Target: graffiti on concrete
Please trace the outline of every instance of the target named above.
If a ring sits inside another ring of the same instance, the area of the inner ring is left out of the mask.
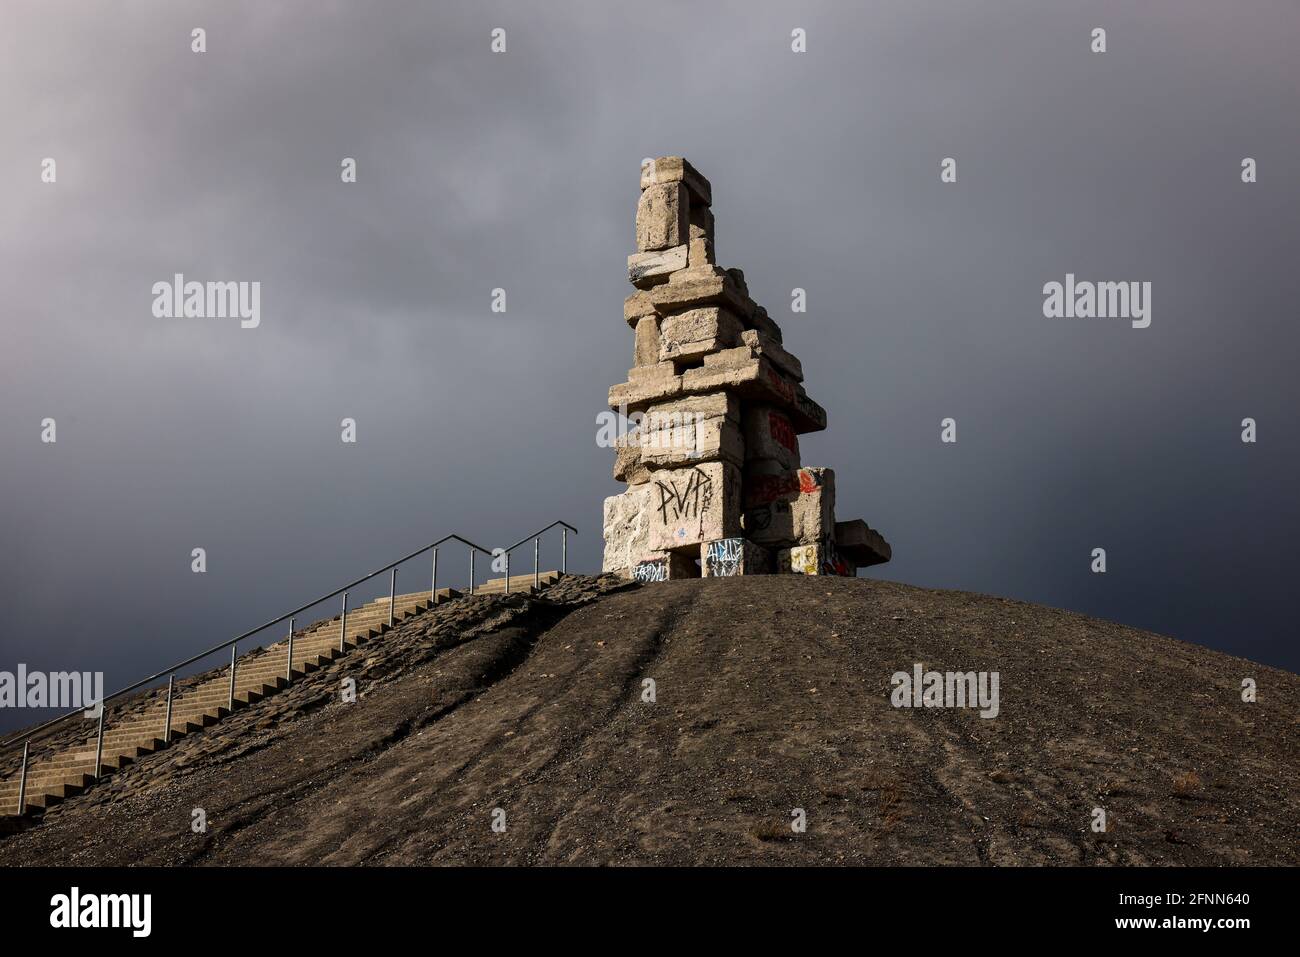
[[[744,538],[729,538],[712,541],[707,544],[705,554],[705,573],[707,577],[734,577],[742,574],[742,563],[744,552]]]
[[[821,574],[826,575],[853,576],[853,570],[838,554],[834,538],[828,535],[822,539],[821,548]]]
[[[798,457],[799,451],[797,436],[788,418],[776,411],[770,411],[768,418],[769,432],[773,440],[781,445],[794,455]]]
[[[748,508],[769,504],[777,500],[794,498],[799,494],[809,494],[819,490],[820,484],[817,474],[807,469],[799,469],[773,475],[760,475],[749,478],[745,501]]]
[[[659,558],[638,563],[634,568],[632,575],[633,579],[639,582],[655,582],[668,580],[668,563],[666,558]]]
[[[713,495],[712,481],[707,474],[698,468],[694,468],[686,475],[684,488],[679,488],[679,479],[668,479],[656,481],[655,485],[659,495],[659,503],[658,507],[661,519],[664,524],[682,519],[697,518],[707,512]]]

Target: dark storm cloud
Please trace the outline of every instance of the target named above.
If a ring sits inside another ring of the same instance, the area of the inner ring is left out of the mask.
[[[745,269],[751,290],[781,324],[832,424],[804,441],[804,461],[837,469],[841,517],[864,516],[896,545],[887,578],[1055,603],[1295,669],[1288,597],[1298,469],[1294,438],[1297,271],[1297,12],[1292,4],[1157,3],[1059,11],[1037,3],[757,4],[605,4],[91,3],[8,3],[0,32],[3,333],[4,666],[104,668],[114,686],[230,635],[450,530],[499,546],[559,517],[580,526],[569,556],[579,570],[600,566],[600,500],[615,491],[609,450],[595,447],[595,415],[631,360],[631,337],[620,316],[641,157],[683,153],[713,180],[720,259]],[[261,281],[262,326],[242,331],[234,320],[155,320],[150,287],[179,271],[192,279]],[[1042,284],[1065,277],[1153,282],[1153,325],[1042,318]],[[1260,160],[1260,184],[1239,183],[1242,156]],[[1237,441],[1242,417],[1260,421],[1259,445]],[[1108,28],[1109,53],[1088,52],[1091,27]],[[958,184],[938,183],[942,157],[958,158]],[[938,443],[942,417],[958,419],[958,444]],[[358,159],[359,183],[339,184],[342,157]],[[59,443],[39,444],[39,421],[57,418]],[[358,420],[358,446],[339,443],[343,416]],[[1108,549],[1108,575],[1089,574],[1089,552]],[[190,574],[190,549],[207,548],[209,573]],[[44,156],[58,159],[58,185],[38,181]],[[789,313],[794,286],[808,289],[809,313]],[[507,29],[508,53],[489,53],[489,30]],[[808,30],[808,53],[788,51],[793,26]],[[192,27],[207,28],[208,53],[189,52]],[[507,289],[508,313],[488,311],[494,287]]]

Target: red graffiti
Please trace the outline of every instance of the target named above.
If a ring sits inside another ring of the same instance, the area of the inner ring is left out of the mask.
[[[807,469],[772,475],[758,475],[750,477],[746,483],[745,503],[747,508],[768,504],[782,498],[792,498],[798,494],[808,494],[818,491],[820,487],[817,477]]]
[[[797,437],[792,425],[786,417],[778,412],[772,411],[769,415],[769,430],[773,439],[792,453],[797,456],[799,451]]]
[[[797,394],[793,386],[770,365],[766,370],[769,383],[781,398],[788,404],[797,405]]]

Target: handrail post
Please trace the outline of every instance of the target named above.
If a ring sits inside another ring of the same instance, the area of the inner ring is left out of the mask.
[[[534,589],[540,588],[539,567],[539,537],[534,537]]]
[[[17,814],[21,816],[25,810],[25,795],[30,739],[24,742],[22,763],[19,782],[18,805]]]
[[[341,621],[340,630],[339,649],[341,653],[345,651],[345,643],[347,614],[348,594],[345,590],[343,594],[343,600]]]
[[[470,578],[468,592],[470,595],[474,595],[475,562],[475,550],[472,546],[470,549]]]
[[[234,699],[236,675],[237,642],[231,645],[231,660],[229,686],[228,704],[228,708],[232,713],[234,709]]]
[[[173,704],[174,678],[174,674],[169,677],[165,714],[164,744],[170,744]]]
[[[395,596],[396,566],[391,571],[390,586],[390,602],[388,626],[391,630],[394,624],[394,608]]]
[[[505,592],[507,595],[510,591],[510,552],[505,552]]]
[[[432,562],[431,599],[431,604],[437,604],[437,560],[438,550],[435,546],[433,549]]]
[[[290,621],[288,640],[288,648],[286,666],[286,683],[291,683],[292,679],[292,665],[294,638],[294,632],[295,618],[291,616]]]
[[[104,724],[104,719],[106,708],[102,700],[99,704],[99,713],[95,767],[95,777],[97,781],[101,777]]]
[[[561,572],[564,575],[567,571],[567,528],[562,526],[562,549]]]

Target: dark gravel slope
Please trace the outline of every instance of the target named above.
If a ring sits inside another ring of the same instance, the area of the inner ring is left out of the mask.
[[[332,667],[141,764],[49,813],[42,823],[0,840],[0,860],[7,864],[439,864],[472,863],[1236,864],[1297,863],[1300,769],[1296,719],[1300,677],[1159,636],[1049,608],[966,593],[933,591],[873,580],[781,576],[668,582],[642,587],[567,578],[542,601],[480,597],[440,607]],[[918,663],[928,670],[999,672],[1000,713],[985,720],[974,710],[894,708],[889,677]],[[342,677],[356,678],[360,701],[339,702]],[[207,812],[207,834],[190,831],[194,808]],[[1258,701],[1241,702],[1241,681],[1258,682]],[[790,829],[795,807],[807,813],[806,833]],[[1090,828],[1098,806],[1108,815],[1105,834]],[[655,703],[643,702],[645,679],[654,679]],[[491,829],[496,808],[504,811],[505,833]]]

